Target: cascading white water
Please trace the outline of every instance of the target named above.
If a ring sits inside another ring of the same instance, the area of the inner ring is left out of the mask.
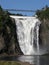
[[[16,23],[17,29],[17,34],[19,43],[21,50],[24,54],[25,55],[32,55],[38,53],[39,53],[39,29],[40,21],[35,17],[31,17],[17,16],[9,16],[13,18],[14,18]],[[34,39],[36,43],[35,43],[37,47],[37,50],[35,50],[34,43]]]
[[[39,54],[39,27],[40,23],[38,21],[36,24],[36,29],[37,39],[36,37],[37,41],[37,51]]]
[[[39,54],[39,26],[37,26],[37,50]]]

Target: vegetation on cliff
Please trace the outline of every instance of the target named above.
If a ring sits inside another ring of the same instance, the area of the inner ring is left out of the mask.
[[[41,22],[39,33],[41,33],[39,35],[39,39],[41,44],[45,44],[45,47],[47,43],[47,47],[49,50],[49,8],[46,4],[46,6],[40,10],[37,10],[36,14],[37,16]]]
[[[9,13],[8,11],[4,11],[0,5],[0,53],[1,53],[5,52],[9,54],[12,53],[16,53],[14,52],[19,53],[21,52],[19,46],[17,38],[16,29],[16,25],[14,19],[10,18]]]
[[[40,10],[37,10],[36,14],[38,17],[39,18],[41,19],[39,20],[48,19],[49,19],[49,8],[46,4],[46,6]]]

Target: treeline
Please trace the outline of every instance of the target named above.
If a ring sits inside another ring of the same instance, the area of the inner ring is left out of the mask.
[[[39,19],[40,17],[40,20],[47,19],[49,19],[49,8],[46,4],[46,6],[40,10],[37,10],[36,13],[37,17],[38,16]]]

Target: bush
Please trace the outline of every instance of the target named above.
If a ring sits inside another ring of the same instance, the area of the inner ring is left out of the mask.
[[[49,19],[49,7],[47,6],[45,7],[40,10],[37,10],[36,13],[37,17],[38,16],[39,19],[40,17],[40,20],[47,19]]]

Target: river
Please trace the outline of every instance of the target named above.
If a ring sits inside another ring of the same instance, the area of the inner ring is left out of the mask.
[[[3,56],[1,57],[0,55],[0,61],[18,61],[25,62],[29,62],[30,64],[41,65],[49,65],[49,55],[42,55],[44,56],[39,55],[29,56],[20,55],[22,56]]]

